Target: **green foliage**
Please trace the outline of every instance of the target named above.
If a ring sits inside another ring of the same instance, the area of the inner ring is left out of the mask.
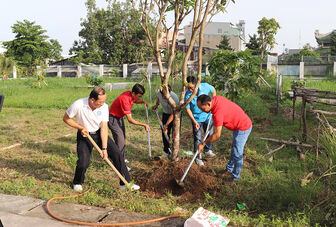
[[[260,55],[261,53],[261,45],[256,34],[253,34],[253,36],[249,35],[250,40],[249,41],[246,45],[246,48],[248,48],[254,56],[255,55]]]
[[[95,75],[92,75],[88,74],[84,77],[86,78],[86,82],[91,85],[96,86],[98,86],[102,84],[103,82],[103,78]]]
[[[225,50],[221,50],[216,52],[209,62],[209,71],[212,77],[212,83],[217,89],[221,89],[230,95],[231,100],[238,96],[241,92],[250,90],[249,91],[257,89],[258,85],[256,84],[256,80],[258,76],[258,66],[260,62],[259,58],[253,57],[249,51],[245,51],[235,52]]]
[[[331,37],[331,47],[330,52],[331,50],[331,56],[336,56],[336,35],[334,32]]]
[[[302,60],[302,56],[315,56],[318,58],[314,58],[311,60],[315,61],[320,62],[323,60],[318,56],[320,56],[317,52],[309,50],[307,47],[305,47],[298,53],[293,54],[289,56],[285,59],[285,63],[297,63],[301,61]]]
[[[124,2],[110,1],[107,9],[98,9],[95,4],[95,1],[88,0],[86,3],[87,9],[87,17],[81,23],[82,28],[79,34],[81,40],[74,42],[73,46],[70,50],[70,54],[74,54],[78,55],[73,60],[76,64],[83,63],[105,64],[116,65],[127,63],[141,62],[147,59],[151,54],[151,51],[144,31],[141,26],[140,13],[139,11],[133,9],[129,1]]]
[[[11,57],[21,66],[28,68],[27,72],[31,71],[36,66],[41,62],[45,62],[47,59],[51,60],[59,60],[61,56],[61,46],[57,40],[52,39],[48,41],[49,36],[45,35],[46,31],[42,29],[41,25],[35,25],[35,22],[31,22],[25,19],[23,22],[18,21],[17,23],[12,26],[12,30],[15,35],[15,39],[11,41],[5,42],[4,41],[4,45],[7,49],[6,56]]]
[[[4,55],[0,55],[0,74],[4,80],[9,76],[13,69],[14,64],[15,66],[15,61],[11,58],[7,57]]]
[[[258,29],[257,34],[258,32],[258,40],[260,44],[261,48],[260,54],[261,53],[262,58],[267,54],[269,50],[273,49],[274,45],[276,44],[275,37],[275,36],[277,32],[279,28],[280,30],[280,26],[278,23],[274,18],[268,19],[264,17],[258,22],[259,24]]]
[[[238,100],[236,101],[238,105],[242,108],[253,121],[257,121],[259,122],[268,118],[269,114],[269,110],[265,104],[264,106],[264,99],[261,98],[257,95],[253,93],[244,93],[244,94],[240,96]]]
[[[219,45],[217,45],[217,49],[218,48],[221,50],[233,50],[231,46],[230,45],[228,36],[224,35],[222,37],[221,43],[220,41]]]

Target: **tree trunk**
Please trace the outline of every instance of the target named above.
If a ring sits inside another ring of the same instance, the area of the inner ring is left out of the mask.
[[[180,125],[181,123],[180,118],[181,114],[181,110],[174,111],[174,116],[173,131],[172,136],[173,134],[173,150],[172,159],[173,161],[177,161],[178,159],[178,154],[180,146]]]

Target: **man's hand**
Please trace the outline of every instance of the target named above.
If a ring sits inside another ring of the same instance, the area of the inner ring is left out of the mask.
[[[150,129],[149,125],[145,124],[144,125],[146,131],[150,131]]]
[[[152,110],[154,110],[155,111],[158,107],[157,103],[156,105],[152,106]]]
[[[163,125],[163,131],[164,133],[168,133],[168,130],[167,125]]]
[[[201,128],[200,127],[197,121],[196,123],[195,121],[194,126],[195,127],[197,131]]]
[[[198,145],[198,151],[196,152],[200,153],[201,153],[201,152],[204,148],[205,144],[201,143]]]
[[[105,160],[106,158],[107,160],[108,156],[107,150],[102,150],[102,154],[100,154],[101,158]]]
[[[84,137],[87,137],[89,133],[87,129],[85,128],[84,127],[81,131],[81,135]]]
[[[149,104],[149,103],[143,100],[144,105],[148,108]]]

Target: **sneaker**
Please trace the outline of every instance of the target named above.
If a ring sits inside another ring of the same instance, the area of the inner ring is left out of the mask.
[[[210,150],[206,152],[205,152],[207,156],[211,158],[217,155],[211,150]]]
[[[125,158],[125,163],[129,163],[130,162],[126,159]]]
[[[83,191],[82,185],[78,184],[74,184],[76,185],[73,185],[73,189],[75,192],[79,192]]]
[[[169,155],[168,154],[164,152],[160,157],[161,158],[168,158]]]
[[[131,169],[130,167],[126,166],[128,171],[132,170]]]
[[[141,187],[135,184],[134,183],[131,187],[131,190],[134,191],[141,189],[139,188]],[[120,185],[120,190],[123,191],[127,190],[129,188],[125,185]]]
[[[196,159],[195,161],[198,166],[204,166],[204,164],[202,160],[197,158]]]

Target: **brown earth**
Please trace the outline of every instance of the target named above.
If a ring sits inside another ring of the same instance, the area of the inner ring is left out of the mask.
[[[144,169],[132,175],[136,182],[140,183],[141,190],[145,193],[156,198],[160,198],[165,196],[169,193],[179,197],[178,202],[193,202],[204,197],[204,193],[208,193],[216,189],[218,183],[218,179],[212,171],[205,167],[200,167],[195,164],[193,164],[184,180],[184,186],[182,187],[176,183],[176,180],[180,180],[189,163],[192,158],[188,157],[175,162],[166,159],[154,160],[153,162],[154,166],[151,171]]]

